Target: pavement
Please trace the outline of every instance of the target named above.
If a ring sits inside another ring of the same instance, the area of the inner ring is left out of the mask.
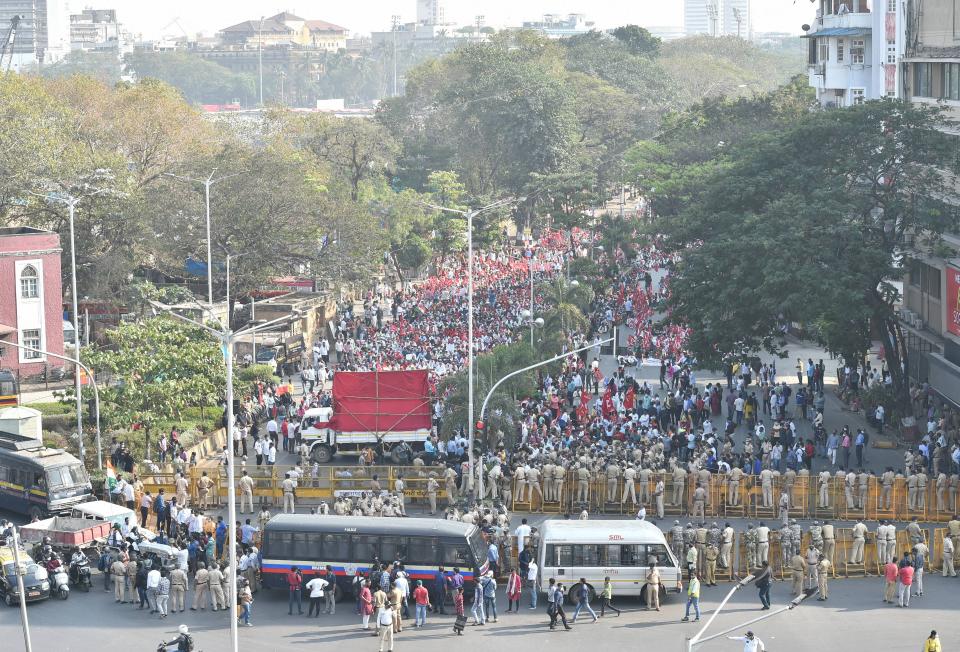
[[[960,580],[925,577],[924,596],[912,598],[909,610],[886,605],[881,602],[882,583],[877,578],[831,581],[826,603],[810,598],[795,609],[748,626],[743,623],[772,612],[761,612],[755,589],[751,585],[735,594],[706,634],[734,628],[733,636],[752,629],[771,652],[806,652],[814,650],[881,650],[885,652],[917,651],[932,628],[939,631],[944,650],[954,650],[960,637],[960,619],[956,619],[956,598]],[[445,652],[462,643],[484,649],[505,648],[557,652],[582,652],[598,644],[610,649],[634,649],[641,640],[643,649],[680,652],[721,601],[731,585],[703,589],[701,596],[702,623],[682,623],[684,596],[669,592],[660,612],[646,612],[638,600],[614,597],[614,605],[624,609],[622,617],[605,616],[594,625],[583,612],[571,631],[548,631],[544,605],[530,611],[524,595],[519,614],[505,614],[506,602],[502,589],[498,598],[499,622],[479,627],[468,626],[462,638],[452,633],[452,616],[429,615],[427,626],[418,630],[406,619],[404,631],[396,636],[394,651]],[[114,604],[113,595],[97,587],[88,594],[72,594],[67,601],[52,600],[28,606],[33,648],[39,652],[82,652],[120,646],[126,650],[153,650],[159,641],[173,639],[178,623],[189,624],[199,651],[208,652],[231,651],[228,614],[188,611],[163,620],[128,605]],[[361,630],[351,602],[338,603],[337,615],[309,619],[305,616],[287,616],[287,593],[260,591],[253,606],[253,627],[239,629],[240,649],[246,652],[310,649],[318,645],[335,645],[340,652],[374,652],[379,641]],[[19,610],[0,606],[0,635],[4,651],[17,652],[24,648]],[[791,601],[789,582],[776,582],[771,592],[773,611]],[[722,638],[695,648],[706,651],[742,651],[742,643]],[[567,608],[568,620],[574,610]]]

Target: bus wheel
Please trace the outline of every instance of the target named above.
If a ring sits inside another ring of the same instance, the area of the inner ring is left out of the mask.
[[[311,453],[311,458],[314,462],[322,464],[330,462],[333,457],[333,449],[328,445],[324,444],[320,444],[312,448]]]

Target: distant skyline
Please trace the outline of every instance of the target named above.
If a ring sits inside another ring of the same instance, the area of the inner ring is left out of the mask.
[[[119,21],[134,33],[141,33],[146,38],[181,35],[181,31],[173,22],[176,18],[190,36],[200,33],[211,35],[229,25],[286,10],[308,19],[322,19],[346,27],[351,34],[390,30],[391,15],[400,15],[403,22],[414,22],[416,13],[416,0],[357,0],[351,3],[334,3],[300,0],[165,0],[161,2],[146,0],[70,0],[70,9],[77,13],[85,7],[117,9]],[[584,13],[600,30],[630,23],[645,26],[681,26],[683,0],[485,0],[472,2],[446,0],[448,20],[460,24],[471,24],[477,14],[483,14],[487,25],[495,27],[516,26],[526,20],[535,20],[544,14]],[[753,31],[801,33],[800,25],[811,21],[815,10],[808,0],[752,0]]]

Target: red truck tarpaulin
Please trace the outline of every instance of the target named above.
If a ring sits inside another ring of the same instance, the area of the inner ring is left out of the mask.
[[[409,432],[431,428],[432,418],[427,370],[408,370],[404,371],[336,372],[333,385],[333,414],[331,426],[338,432],[372,432],[382,434],[393,432]]]

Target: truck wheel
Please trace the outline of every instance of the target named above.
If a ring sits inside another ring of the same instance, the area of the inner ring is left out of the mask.
[[[330,462],[333,457],[333,449],[329,446],[325,444],[321,444],[314,447],[311,451],[311,458],[314,462],[322,464]]]

